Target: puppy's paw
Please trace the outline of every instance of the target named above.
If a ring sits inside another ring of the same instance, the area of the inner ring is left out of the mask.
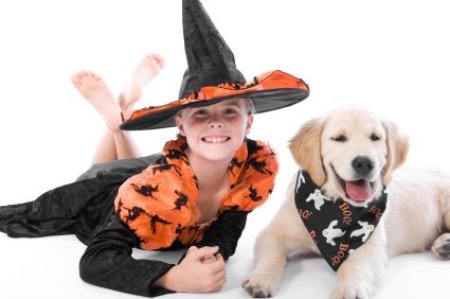
[[[272,297],[275,293],[279,285],[281,280],[281,276],[268,272],[262,272],[258,273],[252,273],[248,278],[243,281],[242,286],[252,297],[257,298],[265,298]]]
[[[436,257],[443,260],[449,260],[450,258],[450,233],[444,233],[436,239],[431,249],[435,257]]]
[[[370,288],[368,285],[355,283],[338,283],[333,291],[330,295],[329,299],[366,299],[370,298],[371,293],[372,293]]]

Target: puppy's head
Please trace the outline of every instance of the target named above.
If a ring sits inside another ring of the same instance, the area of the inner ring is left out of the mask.
[[[359,109],[352,108],[334,112],[322,118],[313,120],[305,124],[290,142],[290,149],[296,162],[309,173],[314,183],[322,187],[330,197],[340,197],[356,206],[361,206],[379,195],[384,185],[388,184],[391,178],[392,171],[405,161],[408,149],[408,142],[393,123],[380,120],[369,112]]]

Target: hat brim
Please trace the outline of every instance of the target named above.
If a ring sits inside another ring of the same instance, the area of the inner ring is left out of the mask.
[[[303,80],[278,70],[255,77],[254,82],[244,85],[222,84],[218,86],[209,86],[201,88],[198,92],[194,92],[187,97],[170,103],[165,105],[145,108],[134,111],[130,117],[119,127],[123,130],[142,130],[163,128],[176,126],[175,117],[178,111],[190,107],[201,107],[215,104],[228,99],[237,98],[251,98],[255,109],[255,113],[260,113],[274,110],[293,105],[305,99],[309,94],[309,89],[307,85]]]

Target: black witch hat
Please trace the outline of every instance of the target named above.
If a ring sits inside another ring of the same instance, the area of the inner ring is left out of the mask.
[[[254,78],[251,83],[246,83],[245,77],[236,67],[234,55],[214,25],[201,3],[197,0],[183,0],[183,30],[186,56],[188,64],[188,68],[183,77],[178,100],[172,102],[165,105],[136,110],[119,128],[126,130],[140,130],[162,128],[176,125],[174,118],[179,110],[189,107],[196,107],[209,105],[233,98],[251,98],[255,109],[255,113],[269,111],[293,105],[305,99],[309,94],[309,89],[304,81],[279,70],[266,73]]]

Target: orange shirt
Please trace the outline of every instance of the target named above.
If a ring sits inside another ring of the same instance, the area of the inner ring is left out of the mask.
[[[160,249],[169,247],[177,240],[187,246],[197,243],[202,239],[204,233],[214,221],[199,225],[200,213],[197,200],[199,192],[196,177],[184,152],[187,145],[183,137],[166,143],[163,152],[166,163],[151,165],[139,174],[131,177],[120,187],[115,202],[115,209],[120,218],[136,235],[140,240],[140,248],[145,249]],[[236,152],[228,168],[229,174],[230,192],[222,198],[219,213],[228,210],[250,211],[265,202],[273,189],[274,181],[278,168],[278,163],[276,155],[268,145],[260,141],[246,140]]]

